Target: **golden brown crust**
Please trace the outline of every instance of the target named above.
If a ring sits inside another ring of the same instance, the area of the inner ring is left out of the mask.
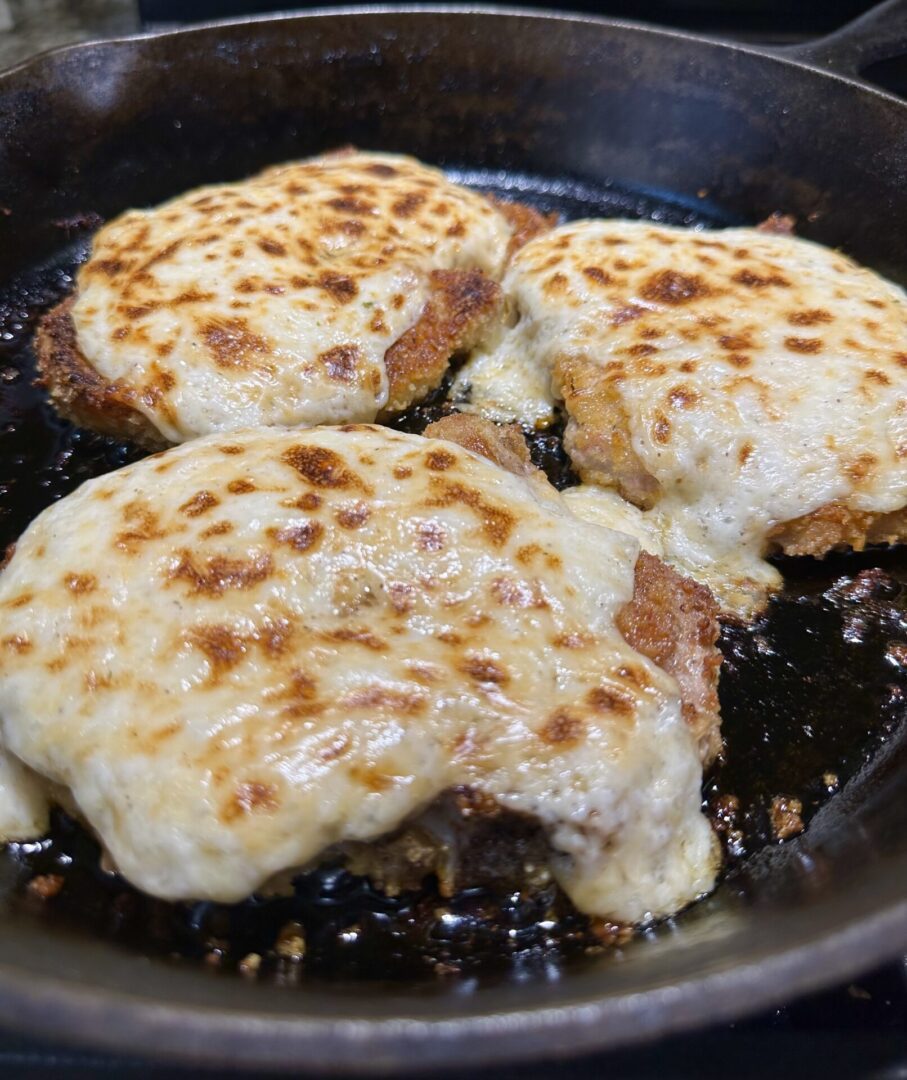
[[[69,297],[56,306],[41,319],[35,337],[35,348],[40,384],[46,387],[57,411],[65,418],[78,426],[88,428],[103,434],[129,440],[151,450],[160,450],[169,444],[145,416],[131,405],[129,392],[101,376],[88,362],[78,348],[74,323],[71,314],[74,297]]]
[[[868,512],[853,510],[838,502],[831,502],[808,514],[776,526],[767,535],[772,550],[779,550],[788,555],[802,555],[821,556],[834,549],[849,548],[860,552],[867,544],[900,542],[907,539],[907,508],[887,513]]]
[[[553,372],[555,391],[563,400],[569,418],[564,438],[564,444],[574,466],[584,482],[617,488],[623,497],[644,509],[651,508],[660,491],[658,481],[646,471],[632,447],[628,419],[621,397],[612,382],[603,377],[600,366],[583,358],[564,356],[556,361]]]
[[[628,643],[674,677],[680,689],[684,716],[698,743],[703,764],[710,764],[721,750],[719,703],[717,691],[721,654],[717,647],[719,633],[718,606],[711,593],[706,587],[680,575],[656,556],[641,551],[636,565],[633,600],[618,614],[617,625]]]
[[[544,214],[523,203],[506,201],[489,195],[489,200],[508,222],[513,231],[507,252],[508,262],[516,252],[533,238],[555,227],[558,221],[557,213]]]
[[[531,461],[526,441],[518,424],[497,425],[488,420],[471,414],[453,413],[429,425],[424,432],[425,437],[443,439],[457,443],[466,449],[482,456],[516,475],[529,475],[537,471]]]
[[[502,292],[497,284],[479,270],[435,270],[430,277],[430,295],[417,322],[387,350],[384,356],[389,386],[389,399],[383,414],[393,414],[403,410],[441,382],[452,355],[471,348],[490,320],[499,313],[502,305]]]

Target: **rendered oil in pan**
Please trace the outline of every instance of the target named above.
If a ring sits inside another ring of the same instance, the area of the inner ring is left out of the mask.
[[[555,973],[560,965],[626,940],[617,928],[581,917],[554,885],[531,895],[495,895],[477,888],[444,900],[429,881],[421,891],[390,899],[336,864],[299,876],[291,896],[251,899],[238,905],[171,904],[149,898],[100,868],[98,846],[85,831],[60,812],[46,841],[0,850],[0,880],[14,881],[9,901],[14,907],[154,955],[285,984],[313,978],[405,978],[501,971],[517,975]],[[782,835],[794,835],[891,735],[907,707],[907,556],[896,550],[814,561],[784,560],[786,588],[753,628],[725,627],[721,692],[726,758],[705,781],[703,798],[726,847],[726,888],[745,875],[747,859]],[[72,288],[74,270],[88,250],[85,236],[73,244],[62,230],[60,259],[7,286],[0,297],[0,541],[11,544],[39,511],[86,480],[142,456],[131,448],[60,423],[36,387],[30,340],[37,318]],[[736,224],[705,204],[694,206],[657,194],[510,174],[454,169],[452,178],[571,217],[629,216],[694,227]],[[576,482],[555,429],[528,437],[533,458],[560,489]],[[395,427],[417,432],[450,409],[441,390],[397,420]]]

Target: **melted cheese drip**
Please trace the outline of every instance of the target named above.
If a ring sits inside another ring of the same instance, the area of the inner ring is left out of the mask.
[[[562,491],[562,496],[573,514],[582,519],[611,530],[626,534],[634,538],[643,550],[660,557],[664,556],[663,543],[659,527],[651,517],[613,491],[593,484],[580,484]]]
[[[509,330],[502,333],[499,326],[493,326],[487,340],[475,350],[454,378],[449,396],[460,411],[476,414],[499,423],[519,422],[525,429],[546,429],[557,418],[550,371],[544,361],[542,353],[535,346],[537,327],[532,319],[521,319]]]
[[[429,274],[435,269],[477,269],[499,277],[512,231],[503,215],[484,197],[447,181],[441,172],[398,155],[350,153],[276,167],[244,182],[199,188],[154,209],[128,211],[101,229],[94,239],[91,257],[79,272],[73,316],[79,349],[94,369],[129,393],[133,403],[171,443],[252,424],[300,425],[374,419],[389,398],[383,354],[418,319],[429,295]]]
[[[363,427],[299,432],[259,429],[196,441],[90,482],[40,515],[24,534],[0,580],[0,727],[6,748],[50,781],[66,788],[127,879],[159,897],[239,900],[283,870],[304,865],[334,843],[378,838],[420,812],[448,787],[465,784],[539,820],[549,832],[559,879],[582,909],[626,921],[674,911],[712,886],[716,867],[715,839],[700,809],[701,768],[673,679],[628,646],[613,625],[616,614],[631,597],[637,546],[631,538],[575,519],[557,494],[504,471],[452,443]]]
[[[45,833],[49,824],[49,801],[45,785],[15,757],[0,748],[0,843],[39,837]]]
[[[574,222],[533,240],[516,255],[503,284],[520,316],[514,327],[466,366],[459,379],[473,384],[472,407],[500,418],[537,424],[541,411],[536,399],[541,370],[551,373],[566,362],[594,363],[601,373],[600,387],[615,398],[626,419],[632,448],[644,470],[658,481],[659,491],[648,518],[661,535],[665,555],[686,572],[708,584],[729,610],[748,615],[781,578],[763,559],[773,528],[836,502],[854,511],[891,512],[907,505],[907,304],[902,290],[826,247],[792,237],[743,228],[701,232],[618,220]],[[487,404],[476,392],[486,372],[502,362],[510,372]],[[615,413],[604,408],[586,427],[592,436],[609,431]],[[585,477],[601,468],[594,454],[574,452],[574,463]],[[523,355],[525,379],[522,386],[510,358]]]

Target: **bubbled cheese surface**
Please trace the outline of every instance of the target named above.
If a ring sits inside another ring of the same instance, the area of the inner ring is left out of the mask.
[[[131,403],[171,442],[254,424],[303,425],[374,419],[389,397],[383,354],[418,319],[429,295],[429,274],[436,269],[479,269],[496,278],[501,272],[512,231],[503,215],[484,197],[448,181],[443,174],[408,157],[374,153],[342,153],[273,168],[245,182],[199,188],[153,209],[128,211],[99,230],[90,257],[79,273],[73,317],[78,347],[92,368],[127,392]]]
[[[747,228],[702,232],[618,219],[570,223],[530,242],[516,255],[503,284],[516,311],[515,325],[459,375],[468,384],[475,369],[480,391],[497,363],[513,375],[513,355],[522,355],[526,380],[522,387],[512,378],[494,380],[491,398],[474,394],[472,408],[531,423],[546,419],[538,394],[540,381],[574,362],[592,362],[607,408],[583,422],[591,442],[608,433],[617,409],[625,414],[632,448],[644,470],[658,482],[653,509],[646,515],[662,533],[665,554],[689,573],[708,583],[729,608],[745,612],[768,589],[781,584],[777,573],[762,560],[772,528],[837,501],[853,511],[886,513],[907,505],[907,301],[901,289],[832,250],[798,238]],[[573,456],[583,475],[595,472],[598,462],[590,451]],[[549,401],[565,395],[554,377]]]
[[[627,921],[674,911],[712,886],[716,867],[714,837],[700,810],[700,765],[673,679],[628,646],[614,627],[615,615],[632,596],[637,545],[633,538],[575,519],[557,493],[500,469],[454,444],[365,426],[297,432],[263,428],[199,440],[94,480],[42,513],[25,532],[0,579],[0,721],[3,744],[15,758],[70,794],[125,876],[144,891],[167,898],[241,899],[283,870],[304,865],[337,841],[373,839],[395,828],[452,785],[466,784],[542,822],[556,851],[555,872],[581,909]]]

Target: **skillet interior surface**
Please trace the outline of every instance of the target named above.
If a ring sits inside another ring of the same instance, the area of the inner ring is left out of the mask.
[[[32,386],[28,339],[35,317],[71,286],[73,268],[98,220],[209,180],[239,177],[263,165],[344,143],[409,152],[446,166],[454,177],[573,216],[616,214],[694,225],[756,222],[775,209],[797,214],[802,233],[837,245],[903,282],[907,276],[896,180],[905,156],[903,110],[891,99],[741,50],[636,28],[526,15],[433,15],[389,12],[268,21],[68,50],[39,59],[0,83],[0,270],[8,283],[0,302],[0,537],[11,542],[36,511],[86,478],[130,459],[129,449],[57,424]],[[907,938],[907,744],[902,723],[907,681],[897,662],[899,637],[907,638],[907,606],[897,586],[907,561],[896,552],[785,565],[789,591],[758,632],[726,631],[723,698],[729,765],[706,786],[707,799],[732,791],[744,802],[734,872],[713,898],[625,949],[563,966],[569,942],[541,942],[532,911],[501,909],[520,945],[497,971],[427,982],[380,950],[340,950],[344,919],[326,918],[322,964],[288,990],[149,959],[137,948],[152,914],[135,899],[115,910],[91,874],[74,887],[71,909],[41,920],[17,897],[15,882],[72,854],[65,825],[47,850],[10,852],[0,864],[7,909],[0,927],[0,999],[22,1023],[105,1044],[157,1051],[216,1061],[377,1069],[399,1065],[418,1045],[418,1063],[480,1061],[614,1044],[744,1011],[844,975],[900,948]],[[766,804],[773,794],[799,794],[809,817],[826,798],[830,771],[845,788],[815,815],[807,834],[782,847],[767,846]],[[213,930],[196,911],[198,937],[166,938],[144,952],[198,951]],[[557,472],[556,449],[539,444],[536,449]],[[879,564],[891,575],[858,577],[859,571]],[[416,430],[426,415],[415,409],[406,422]],[[848,157],[834,159],[847,127]]]

